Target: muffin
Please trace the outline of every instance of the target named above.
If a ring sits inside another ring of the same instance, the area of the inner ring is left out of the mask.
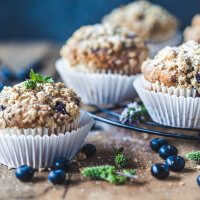
[[[71,159],[79,150],[93,123],[93,122],[87,113],[80,111],[81,100],[73,90],[65,87],[63,83],[54,83],[50,77],[43,76],[36,74],[32,71],[29,79],[12,87],[4,87],[0,95],[0,163],[4,164],[10,167],[17,167],[23,164],[27,164],[36,168],[51,167],[54,160],[60,157],[64,157]]]
[[[192,40],[193,40],[200,43],[200,14],[198,14],[193,17],[191,26],[189,26],[185,29],[184,34],[184,39],[185,41]]]
[[[134,85],[141,99],[144,103],[149,113],[153,120],[159,123],[176,127],[191,128],[200,128],[200,114],[199,110],[200,102],[199,94],[200,90],[200,44],[193,41],[189,41],[177,47],[167,47],[162,50],[152,59],[148,59],[143,63],[142,67],[142,71],[143,75],[134,82]]]
[[[148,49],[144,41],[132,32],[120,27],[114,27],[108,24],[95,24],[97,25],[84,26],[77,30],[61,49],[60,53],[61,59],[57,61],[56,66],[57,69],[65,83],[75,89],[76,92],[79,93],[85,103],[95,103],[99,104],[110,103],[118,103],[118,102],[128,98],[129,89],[132,81],[135,77],[136,74],[140,73],[140,69],[142,62],[148,57]]]
[[[144,39],[149,41],[158,42],[163,41],[168,39],[173,35],[174,35],[177,30],[178,24],[176,18],[163,8],[157,5],[151,4],[150,2],[146,1],[135,1],[119,8],[115,9],[109,14],[103,18],[103,22],[111,23],[112,25],[117,26],[122,26],[127,28],[132,31],[133,31],[139,36]]]

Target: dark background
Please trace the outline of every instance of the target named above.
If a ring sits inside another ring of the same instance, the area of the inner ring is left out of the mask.
[[[1,26],[0,31],[0,40],[21,39],[47,39],[62,42],[73,33],[73,31],[82,25],[98,23],[105,14],[109,13],[112,9],[132,1],[130,0],[0,0],[0,22]],[[176,16],[181,22],[181,29],[182,29],[191,22],[193,15],[200,12],[200,0],[151,0],[151,2],[159,4],[163,6]]]

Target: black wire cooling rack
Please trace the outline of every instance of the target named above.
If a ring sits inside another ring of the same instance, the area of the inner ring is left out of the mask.
[[[91,104],[89,106],[96,110],[91,112],[90,113],[91,117],[92,117],[97,121],[103,122],[111,125],[123,128],[141,133],[145,133],[160,136],[175,138],[182,139],[186,139],[200,141],[200,129],[182,128],[176,128],[169,126],[163,125],[149,120],[145,121],[141,121],[130,125],[125,123],[121,123],[119,120],[120,113],[115,112],[115,110],[124,108],[126,106],[122,105],[118,105],[111,107],[107,108],[103,108],[99,106]],[[156,127],[159,127],[165,129],[167,128],[168,130],[173,129],[176,131],[169,132],[155,130]],[[190,135],[184,134],[180,132],[182,130],[195,133],[195,135]],[[144,128],[140,126],[144,125],[142,126],[148,126],[148,128]],[[100,116],[102,114],[105,116]]]

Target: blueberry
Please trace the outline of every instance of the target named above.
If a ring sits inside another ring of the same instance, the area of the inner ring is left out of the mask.
[[[200,187],[200,174],[197,178],[197,183]]]
[[[166,165],[159,163],[155,164],[153,164],[151,168],[151,173],[155,178],[160,179],[164,179],[168,177],[169,175],[169,169]]]
[[[26,69],[20,69],[16,74],[16,78],[19,80],[23,80],[21,81],[28,79],[29,77],[30,69],[28,69],[24,68]]]
[[[15,76],[12,70],[10,69],[9,68],[9,67],[3,64],[2,66],[1,64],[0,76],[2,79],[3,80],[7,82],[9,81],[13,81],[15,78]]]
[[[86,144],[82,147],[81,152],[82,152],[88,157],[89,157],[93,156],[96,152],[96,147],[92,144]]]
[[[54,169],[58,170],[56,169],[60,169],[66,172],[67,170],[68,172],[70,168],[70,164],[69,160],[68,160],[64,158],[61,158],[55,161],[53,166],[54,168]]]
[[[57,101],[54,109],[56,110],[54,111],[60,112],[62,114],[67,114],[66,107],[66,106],[63,102]]]
[[[4,86],[3,83],[0,83],[0,93],[2,91]]]
[[[200,73],[197,73],[196,75],[196,79],[199,84],[200,82]]]
[[[169,157],[170,156],[177,155],[178,154],[178,150],[176,149],[177,148],[171,145],[163,145],[159,150],[159,154],[162,159],[165,159]]]
[[[58,170],[54,170],[50,171],[50,173],[48,175],[48,180],[54,184],[61,184],[65,182],[66,176],[66,175],[63,170],[59,169]]]
[[[155,138],[150,141],[150,145],[151,149],[157,152],[158,152],[161,146],[169,144],[168,143],[165,139],[161,138]]]
[[[185,160],[180,156],[171,156],[167,158],[165,162],[165,163],[169,168],[170,170],[175,172],[179,172],[184,168],[185,164]]]
[[[20,180],[26,182],[26,181],[30,181],[33,177],[34,175],[34,171],[32,167],[25,165],[21,165],[23,166],[18,167],[15,172],[16,177]]]

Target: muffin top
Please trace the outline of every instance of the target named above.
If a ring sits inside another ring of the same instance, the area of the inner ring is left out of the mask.
[[[144,75],[145,79],[152,83],[159,83],[164,86],[170,87],[171,86],[185,88],[195,88],[200,94],[200,44],[194,41],[189,41],[184,43],[180,46],[176,47],[166,47],[159,52],[153,59],[148,59],[143,63],[142,67],[142,71]]]
[[[133,33],[123,28],[117,27],[113,27],[108,24],[95,24],[97,25],[84,26],[77,30],[67,42],[63,47],[60,52],[61,56],[70,63],[70,66],[79,69],[83,68],[90,71],[105,70],[107,71],[124,70],[131,68],[133,73],[137,73],[140,72],[140,67],[142,62],[147,58],[148,54],[148,49],[143,40],[138,37]]]
[[[44,127],[49,128],[61,126],[66,125],[74,121],[79,115],[80,106],[81,102],[80,99],[72,89],[65,87],[63,83],[53,83],[51,78],[46,77],[46,81],[40,81],[34,85],[34,81],[30,79],[25,82],[15,85],[12,87],[5,87],[0,94],[0,128],[35,128]]]
[[[156,42],[157,41],[162,41],[167,39],[171,36],[176,32],[178,23],[175,17],[171,15],[168,11],[157,5],[152,4],[147,1],[135,1],[137,2],[130,3],[127,5],[113,10],[111,13],[104,17],[103,22],[108,22],[114,25],[119,25],[128,28],[128,29],[133,31],[138,34],[138,36],[142,37],[144,39]]]
[[[197,16],[196,14],[192,20],[192,22],[191,26],[189,26],[185,29],[184,33],[184,37],[185,41],[192,40],[199,42],[200,42],[200,14],[197,14]]]

